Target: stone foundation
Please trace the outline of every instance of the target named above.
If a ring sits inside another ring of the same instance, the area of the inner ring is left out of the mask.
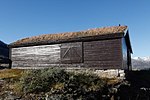
[[[124,79],[125,78],[125,74],[124,70],[118,69],[110,69],[106,70],[92,69],[73,69],[69,68],[65,70],[70,71],[78,73],[92,73],[98,75],[99,77],[112,78],[119,78]]]
[[[90,73],[95,74],[101,77],[112,78],[119,78],[124,79],[125,77],[125,75],[124,70],[118,69],[109,69],[105,70],[101,69],[95,69],[80,67],[54,67],[57,68],[64,69],[69,72],[82,73]],[[12,69],[40,69],[49,68],[53,68],[51,67],[15,67]]]

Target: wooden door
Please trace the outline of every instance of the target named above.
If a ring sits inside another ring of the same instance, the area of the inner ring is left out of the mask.
[[[68,64],[78,63],[82,63],[83,59],[82,53],[83,55],[82,50],[82,42],[76,42],[74,43],[63,43],[61,46],[61,63]]]

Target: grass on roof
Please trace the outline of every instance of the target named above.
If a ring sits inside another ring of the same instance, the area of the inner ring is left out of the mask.
[[[103,35],[110,34],[119,33],[123,33],[127,28],[127,26],[114,26],[110,27],[106,27],[100,28],[91,29],[83,31],[75,32],[70,32],[55,34],[45,34],[37,36],[30,37],[22,39],[10,44],[11,45],[19,45],[23,44],[34,43],[46,41],[50,41],[61,40],[65,40],[75,38],[83,37],[92,36]]]

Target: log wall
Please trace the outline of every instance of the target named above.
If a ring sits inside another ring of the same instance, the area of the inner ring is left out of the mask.
[[[50,45],[34,46],[28,47],[12,48],[11,52],[12,51],[11,57],[12,61],[12,66],[15,67],[35,67],[44,66],[42,67],[46,66],[50,66],[50,64],[59,64],[60,62],[60,44],[55,44],[57,45]]]
[[[12,66],[15,67],[40,67],[59,66],[59,68],[62,64],[63,68],[66,64],[66,67],[70,67],[71,65],[75,67],[87,67],[99,69],[118,69],[122,68],[122,44],[121,37],[120,39],[116,39],[104,40],[96,41],[80,42],[64,43],[60,44],[48,45],[34,46],[24,47],[12,48],[11,51]]]
[[[122,43],[121,39],[112,39],[114,40],[109,40],[97,41],[85,42],[84,45],[84,63],[88,65],[91,65],[91,67],[93,66],[97,66],[101,68],[102,69],[114,69],[121,68],[122,66],[122,51],[121,44],[122,46],[121,42]]]

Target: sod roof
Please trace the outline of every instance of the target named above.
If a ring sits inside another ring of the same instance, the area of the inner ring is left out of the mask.
[[[30,37],[21,39],[17,41],[10,44],[9,46],[13,47],[22,46],[27,46],[32,44],[33,45],[39,45],[40,43],[43,44],[43,42],[51,43],[49,42],[54,41],[58,41],[62,40],[60,41],[64,40],[62,41],[73,39],[77,39],[75,38],[81,39],[85,37],[101,36],[112,34],[116,35],[114,34],[117,33],[124,33],[125,30],[127,30],[127,26],[113,26],[111,27],[96,28],[83,31],[75,32],[57,33],[59,34],[45,34],[37,36]]]

